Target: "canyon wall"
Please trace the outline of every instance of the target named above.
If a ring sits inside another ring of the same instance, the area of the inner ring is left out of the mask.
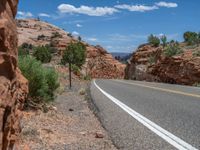
[[[28,87],[27,80],[22,76],[20,71],[17,66],[17,32],[14,18],[17,12],[17,8],[18,0],[1,0],[0,3],[0,150],[10,150],[14,149],[20,132],[20,126],[21,110],[23,106],[24,100],[27,95],[28,91]]]

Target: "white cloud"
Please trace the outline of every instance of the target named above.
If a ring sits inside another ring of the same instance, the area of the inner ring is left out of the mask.
[[[30,18],[34,16],[31,12],[18,11],[17,14],[19,19],[20,18]]]
[[[174,8],[179,6],[178,5],[177,3],[166,2],[162,1],[155,4],[160,7]]]
[[[73,31],[72,34],[74,36],[79,36],[80,35],[77,31]]]
[[[155,10],[160,8],[156,7],[158,6],[153,6],[139,5],[131,5],[124,4],[120,5],[116,5],[115,8],[121,9],[125,9],[130,11],[143,12]]]
[[[50,15],[45,13],[39,13],[38,16],[43,17],[50,17]]]
[[[87,38],[87,41],[96,42],[99,40],[96,38]]]
[[[76,24],[76,27],[81,28],[83,26],[80,24]]]
[[[70,13],[83,14],[91,16],[100,16],[111,15],[117,12],[118,12],[118,10],[114,8],[110,7],[92,7],[81,5],[83,6],[78,7],[72,6],[74,5],[66,4],[60,4],[58,7],[59,12],[62,13]]]

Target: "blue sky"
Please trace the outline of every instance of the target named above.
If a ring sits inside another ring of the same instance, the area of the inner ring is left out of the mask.
[[[36,18],[39,16],[41,20],[47,21],[66,30],[76,35],[80,35],[84,41],[94,45],[100,44],[110,52],[132,52],[141,44],[147,42],[147,37],[150,33],[157,35],[166,34],[169,40],[172,39],[180,41],[182,40],[182,34],[186,31],[191,31],[200,32],[200,0],[171,0],[167,1],[151,0],[25,0],[21,0],[19,4],[18,13],[17,18]]]

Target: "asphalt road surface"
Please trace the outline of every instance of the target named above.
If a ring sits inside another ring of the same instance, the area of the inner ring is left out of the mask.
[[[107,130],[116,146],[120,149],[127,150],[150,150],[155,149],[166,150],[181,149],[179,150],[200,149],[200,88],[186,86],[174,85],[159,83],[153,83],[136,81],[122,80],[94,80],[91,84],[91,95],[94,103],[97,109],[97,113],[103,125]]]

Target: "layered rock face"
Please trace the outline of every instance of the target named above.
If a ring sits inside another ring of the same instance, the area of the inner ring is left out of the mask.
[[[28,88],[27,81],[21,74],[17,66],[17,32],[15,23],[14,18],[17,12],[17,8],[18,0],[1,0],[0,3],[0,149],[2,150],[13,149],[16,142],[18,138],[20,131],[20,121],[21,115],[20,110],[22,109],[24,100],[28,92]]]
[[[86,64],[82,67],[85,68],[86,68],[87,74],[91,76],[93,78],[98,78],[111,79],[115,78],[116,79],[120,79],[124,78],[125,72],[124,73],[125,67],[125,65],[114,59],[111,54],[107,53],[108,52],[101,47],[99,46],[89,46],[91,47],[87,47],[87,57]]]
[[[26,20],[17,20],[17,27],[19,38],[18,46],[19,44],[19,46],[25,43],[31,44],[35,46],[44,45],[48,44],[52,45],[58,50],[56,54],[54,54],[52,63],[56,63],[54,64],[60,63],[61,56],[67,45],[72,42],[77,42],[77,39],[73,37],[68,33],[61,29],[55,26],[48,23],[33,19],[28,19]],[[89,75],[93,78],[104,78],[108,79],[113,78],[124,78],[124,73],[125,65],[114,59],[111,54],[109,54],[106,50],[99,46],[92,46],[85,42],[81,42],[86,46],[87,50],[87,59],[85,64],[82,69],[82,71],[85,75]]]
[[[126,78],[131,79],[139,80],[154,81],[169,83],[177,84],[192,85],[199,83],[200,83],[200,57],[194,56],[193,53],[200,50],[200,48],[193,49],[189,48],[182,47],[183,50],[184,48],[184,53],[176,56],[171,57],[167,57],[163,55],[162,50],[163,52],[163,48],[161,47],[156,48],[150,45],[143,45],[134,53],[127,67],[126,68]]]

